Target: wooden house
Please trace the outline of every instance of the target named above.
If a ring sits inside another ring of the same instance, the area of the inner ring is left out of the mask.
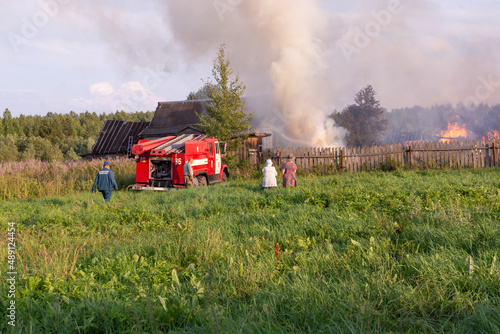
[[[138,123],[133,126],[126,124],[131,122],[107,121],[100,133],[98,138],[92,150],[92,156],[119,154],[130,154],[131,146],[136,143],[140,139],[154,139],[172,135],[191,134],[203,134],[203,131],[199,125],[200,120],[198,115],[207,115],[206,104],[211,100],[186,100],[188,101],[166,102],[159,102],[151,122]],[[259,165],[261,156],[263,139],[272,135],[268,133],[251,132],[243,143],[244,148],[233,153],[237,154],[243,159],[248,159],[251,165]]]

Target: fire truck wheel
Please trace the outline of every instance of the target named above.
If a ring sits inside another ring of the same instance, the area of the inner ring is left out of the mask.
[[[205,176],[203,175],[199,175],[195,178],[197,179],[197,184],[198,182],[197,186],[207,186],[207,180]]]
[[[222,182],[227,182],[228,180],[228,176],[226,172],[224,172],[222,178]]]

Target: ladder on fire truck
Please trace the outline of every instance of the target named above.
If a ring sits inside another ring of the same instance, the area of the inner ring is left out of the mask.
[[[127,151],[127,157],[133,156],[132,155],[132,147],[134,143],[134,138],[133,136],[129,136],[128,140]]]
[[[201,140],[206,136],[199,134],[183,134],[167,142],[156,147],[152,152],[153,154],[162,152],[163,154],[174,153],[182,153],[184,150],[184,143],[187,141],[197,141]]]

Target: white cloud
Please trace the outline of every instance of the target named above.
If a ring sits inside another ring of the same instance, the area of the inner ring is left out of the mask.
[[[109,83],[103,82],[99,83],[92,84],[89,88],[91,93],[91,94],[97,96],[108,96],[113,94],[114,92],[113,86]]]
[[[115,95],[114,103],[115,109],[128,111],[149,110],[153,107],[158,103],[159,99],[154,93],[145,87],[139,82],[127,82],[123,84]]]
[[[157,96],[151,91],[145,87],[140,82],[134,81],[122,83],[119,88],[115,88],[111,83],[105,82],[95,83],[89,86],[90,96],[74,98],[69,101],[70,107],[79,111],[85,110],[110,113],[119,110],[123,110],[127,112],[143,111],[150,110],[155,107],[159,100]]]

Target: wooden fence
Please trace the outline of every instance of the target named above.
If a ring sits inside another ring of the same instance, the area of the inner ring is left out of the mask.
[[[389,169],[396,167],[419,168],[472,168],[495,167],[500,165],[500,139],[488,141],[481,140],[463,141],[453,141],[448,143],[432,142],[418,142],[358,148],[275,147],[263,153],[259,161],[269,158],[273,159],[275,165],[280,166],[289,154],[294,154],[297,166],[305,172],[315,171],[321,173],[326,173],[336,171],[345,171],[350,172]]]
[[[243,161],[248,161],[249,165],[249,167],[258,167],[261,163],[263,158],[263,154],[256,149],[252,149],[245,147],[241,147],[237,149],[229,151],[227,155],[234,157],[238,160]],[[266,155],[267,156],[270,154]]]

